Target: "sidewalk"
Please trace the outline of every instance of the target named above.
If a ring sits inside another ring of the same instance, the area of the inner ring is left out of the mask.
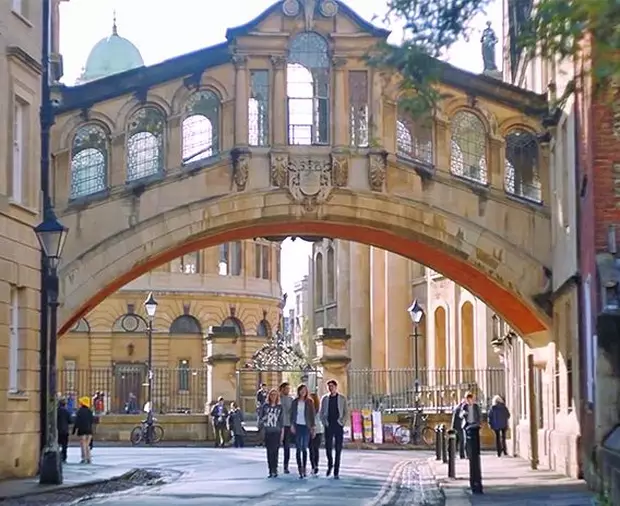
[[[460,506],[470,504],[474,506],[482,505],[501,504],[505,506],[592,506],[594,495],[588,490],[584,481],[572,479],[547,470],[531,471],[529,462],[521,458],[505,457],[499,458],[493,453],[483,453],[481,465],[484,495],[472,495],[469,490],[469,463],[467,459],[462,460],[457,457],[456,464],[456,480],[447,479],[447,465],[432,458],[430,463],[436,477],[446,496],[446,506]]]
[[[0,501],[7,499],[38,494],[57,491],[67,488],[73,488],[95,483],[106,482],[122,476],[131,471],[136,466],[132,467],[113,465],[99,465],[95,463],[88,465],[70,462],[64,465],[63,470],[64,481],[62,485],[40,485],[38,482],[38,477],[21,479],[15,479],[0,481]]]

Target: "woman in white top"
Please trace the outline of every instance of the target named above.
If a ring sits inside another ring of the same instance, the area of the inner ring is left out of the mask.
[[[309,447],[309,456],[313,475],[318,477],[319,467],[319,451],[322,441],[324,431],[324,427],[319,417],[317,415],[315,422],[315,430],[314,437],[311,439]],[[320,405],[320,399],[316,393],[312,393],[310,396],[313,402],[316,412],[318,413]]]
[[[314,404],[308,396],[308,390],[305,384],[300,384],[297,389],[297,398],[294,399],[291,406],[291,432],[295,435],[296,457],[299,473],[299,478],[302,479],[306,477],[306,472],[309,442],[314,437],[316,414]]]

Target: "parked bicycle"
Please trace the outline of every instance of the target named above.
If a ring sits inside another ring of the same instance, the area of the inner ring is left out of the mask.
[[[405,418],[409,423],[399,425],[395,430],[393,435],[394,441],[401,445],[416,444],[424,444],[429,447],[434,444],[435,432],[433,428],[428,423],[428,415],[418,410],[411,412],[407,412]]]
[[[147,419],[142,420],[141,424],[133,428],[130,434],[130,441],[134,446],[144,442],[147,444],[157,444],[164,438],[164,430],[162,426],[156,423],[158,419],[154,418],[152,420],[152,424],[149,424]]]

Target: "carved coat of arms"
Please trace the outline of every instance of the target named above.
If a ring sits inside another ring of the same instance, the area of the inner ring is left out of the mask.
[[[331,169],[331,164],[329,160],[306,159],[297,159],[291,158],[289,162],[289,191],[292,198],[303,206],[306,211],[312,211],[319,205],[327,201],[333,189]]]

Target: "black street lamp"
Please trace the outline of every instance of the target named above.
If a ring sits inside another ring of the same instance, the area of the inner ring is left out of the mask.
[[[147,365],[148,369],[148,382],[147,401],[148,405],[147,418],[147,439],[150,439],[151,428],[153,421],[153,405],[152,401],[153,379],[153,361],[152,357],[153,351],[153,322],[158,304],[154,297],[151,291],[144,303],[144,307],[147,314],[148,320],[147,332],[148,336],[148,361]]]
[[[416,298],[407,310],[414,325],[414,331],[413,335],[414,343],[414,358],[415,380],[415,403],[417,408],[419,405],[419,389],[420,385],[419,374],[419,351],[418,347],[419,331],[419,325],[424,315],[424,311],[423,309]]]
[[[44,221],[34,229],[45,259],[48,271],[45,277],[45,283],[42,289],[46,295],[49,312],[49,326],[48,357],[46,370],[40,373],[48,375],[46,403],[47,414],[46,418],[47,422],[45,429],[45,444],[41,457],[39,483],[47,485],[51,484],[58,485],[63,483],[62,461],[58,444],[56,377],[57,371],[56,357],[57,353],[57,316],[59,283],[57,270],[68,233],[68,229],[59,222],[51,206],[46,206],[44,210]]]

